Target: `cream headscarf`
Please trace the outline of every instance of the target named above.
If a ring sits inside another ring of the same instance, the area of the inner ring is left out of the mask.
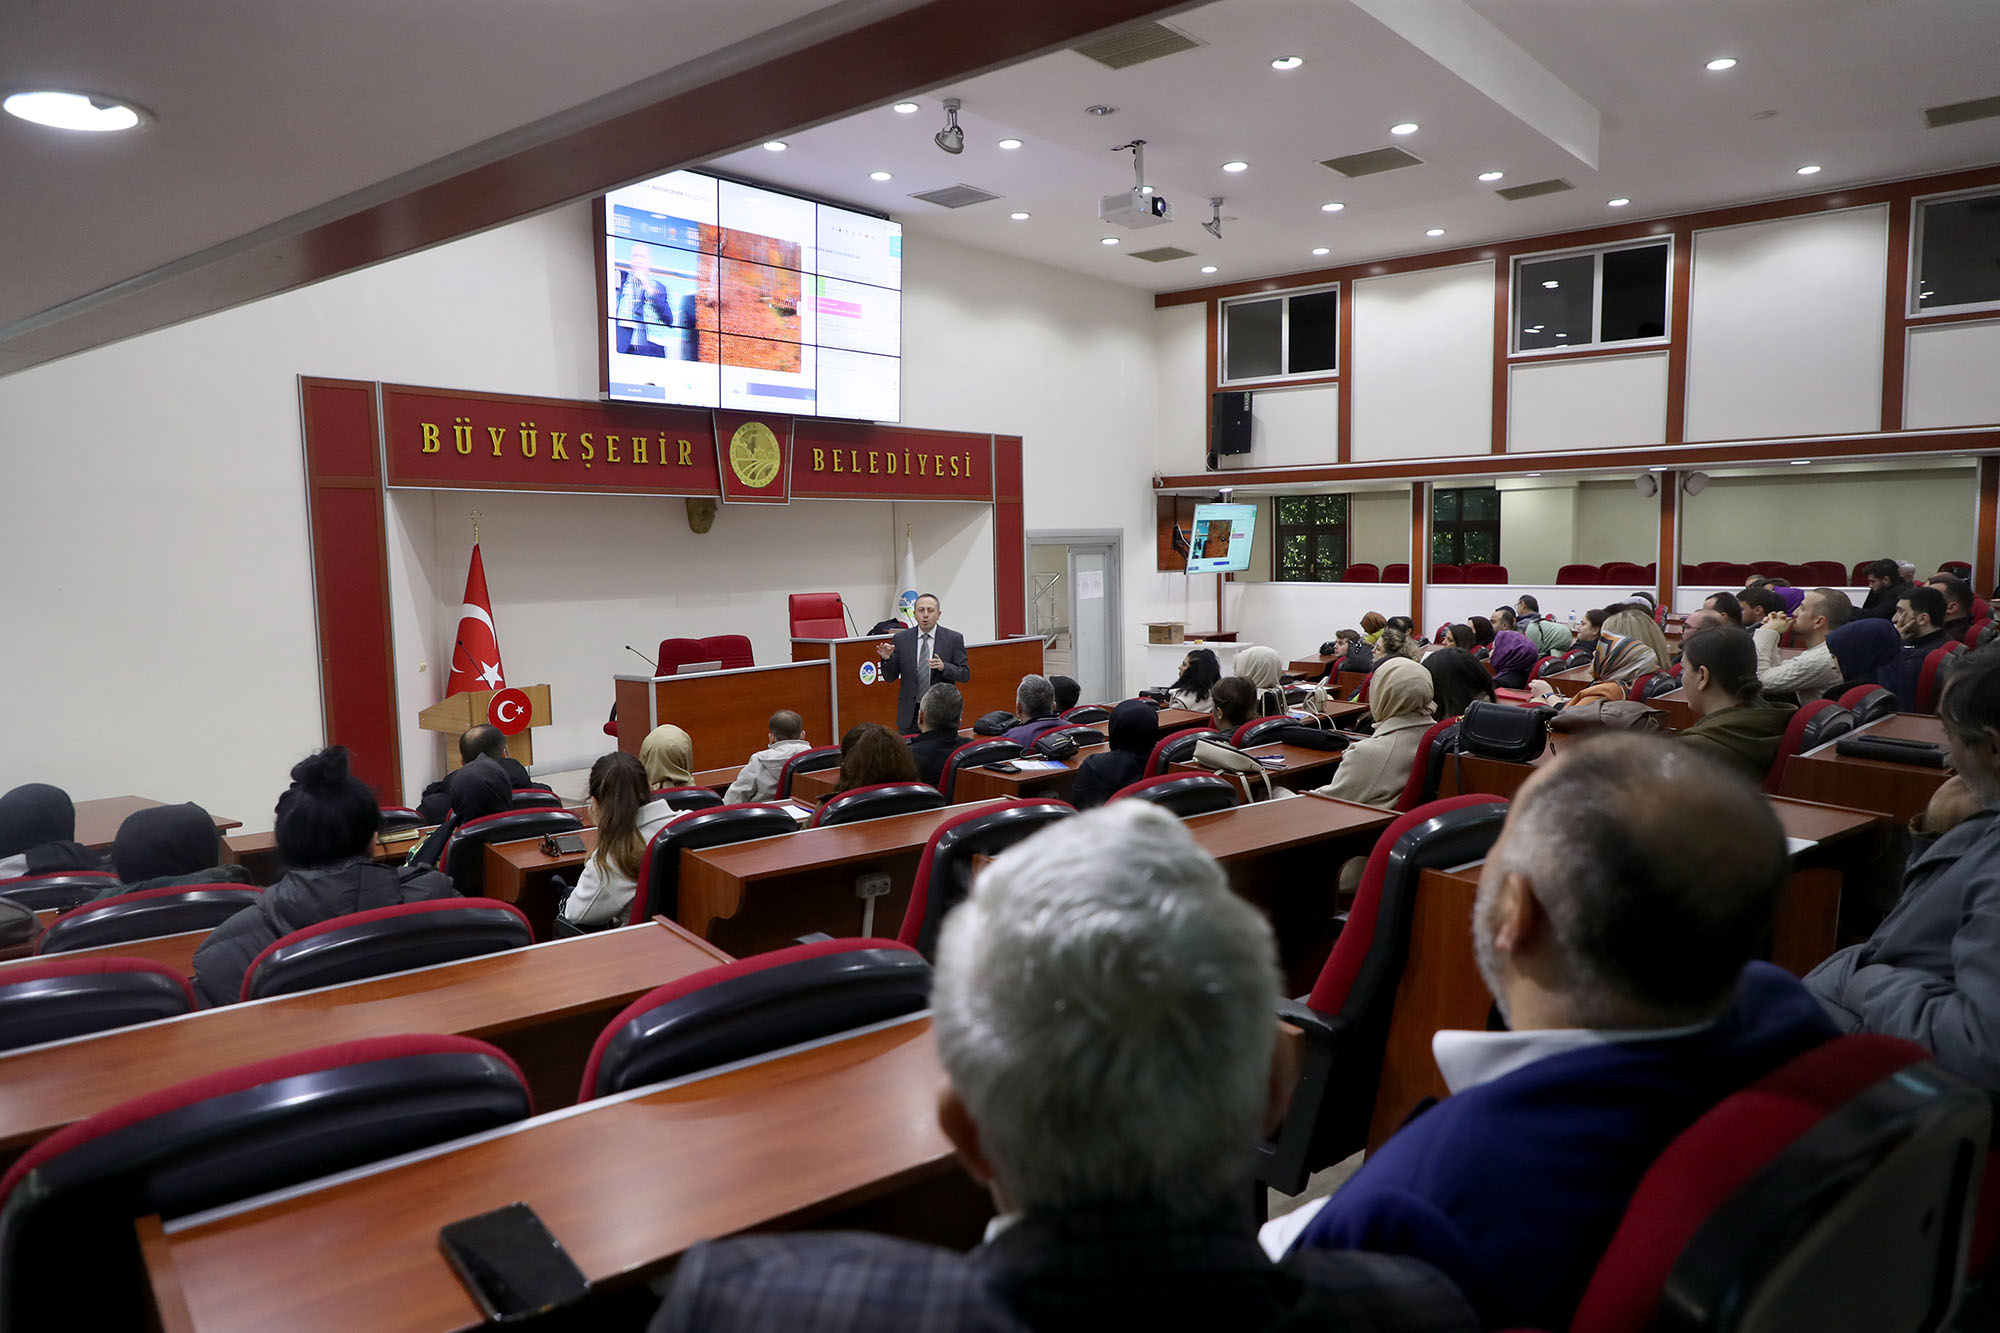
[[[1232,674],[1245,678],[1260,690],[1276,689],[1280,685],[1284,662],[1273,648],[1257,646],[1242,650],[1235,657],[1232,668]]]
[[[1369,712],[1377,723],[1407,715],[1419,714],[1430,717],[1434,706],[1434,683],[1431,675],[1421,664],[1404,657],[1389,657],[1371,672],[1367,698]]]
[[[640,755],[650,786],[656,790],[667,787],[692,785],[692,743],[688,733],[673,724],[663,724],[648,734],[641,744]]]

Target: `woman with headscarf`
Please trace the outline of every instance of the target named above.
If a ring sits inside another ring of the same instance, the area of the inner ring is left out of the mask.
[[[1179,675],[1171,687],[1166,706],[1197,711],[1206,711],[1210,708],[1209,695],[1222,674],[1219,662],[1213,650],[1204,647],[1190,650],[1184,657]]]
[[[1157,712],[1145,700],[1126,700],[1112,710],[1108,726],[1109,750],[1089,756],[1079,765],[1070,796],[1071,804],[1080,810],[1102,805],[1119,790],[1144,776],[1144,767],[1159,737]]]
[[[1435,715],[1440,719],[1461,716],[1472,700],[1494,701],[1493,681],[1487,670],[1454,635],[1449,635],[1450,645],[1436,649],[1423,659],[1422,665],[1432,678]],[[1464,643],[1470,645],[1471,633],[1469,626],[1453,625],[1452,631],[1463,631]]]
[[[1908,649],[1893,623],[1878,619],[1855,619],[1833,631],[1825,641],[1843,676],[1838,692],[1862,684],[1876,684],[1888,689],[1896,696],[1898,712],[1914,711],[1924,655]]]
[[[1368,703],[1374,722],[1374,734],[1348,748],[1342,755],[1332,782],[1318,789],[1318,794],[1389,808],[1401,797],[1424,734],[1432,722],[1435,699],[1431,675],[1420,664],[1398,656],[1385,661],[1372,675]]]
[[[75,841],[75,807],[65,791],[52,785],[33,783],[19,786],[0,797],[0,879],[73,870],[98,870],[102,863],[98,855]]]
[[[1617,609],[1605,619],[1592,663],[1592,679],[1628,685],[1640,675],[1665,668],[1671,656],[1658,626],[1647,616],[1631,608]]]
[[[1364,614],[1360,621],[1360,627],[1364,641],[1372,646],[1377,642],[1380,633],[1389,621],[1379,612],[1371,611]]]
[[[1255,646],[1243,650],[1235,656],[1231,674],[1247,679],[1258,691],[1257,712],[1259,716],[1275,716],[1285,711],[1282,683],[1283,661],[1274,648]]]
[[[451,835],[456,829],[472,820],[510,810],[512,802],[512,779],[506,769],[491,757],[482,756],[447,775],[443,782],[450,801],[446,817],[407,859],[407,865],[436,866]]]
[[[1493,685],[1498,688],[1524,689],[1528,682],[1528,677],[1540,655],[1535,643],[1526,636],[1513,629],[1496,632],[1488,660],[1493,673]]]
[[[249,871],[240,865],[221,865],[222,838],[207,810],[192,802],[147,808],[130,814],[119,826],[111,852],[111,862],[122,883],[97,895],[101,898],[146,889],[209,883],[251,883]]]
[[[671,724],[662,724],[651,731],[642,741],[639,756],[653,790],[693,785],[692,765],[693,761],[691,737],[682,728]]]

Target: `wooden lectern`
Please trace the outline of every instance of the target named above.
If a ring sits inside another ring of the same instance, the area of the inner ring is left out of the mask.
[[[420,712],[418,722],[421,729],[447,734],[454,739],[475,724],[488,722],[488,706],[496,690],[479,690],[454,694]],[[528,729],[507,738],[509,756],[525,766],[533,763],[532,730],[551,723],[549,687],[545,684],[520,687],[532,704],[532,716]],[[447,772],[457,769],[462,764],[457,745],[447,746]]]

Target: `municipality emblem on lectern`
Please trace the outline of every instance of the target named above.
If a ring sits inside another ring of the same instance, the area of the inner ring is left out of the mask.
[[[779,443],[770,427],[759,421],[748,421],[739,426],[732,435],[729,448],[729,460],[732,471],[740,482],[753,489],[762,489],[777,478],[782,463]]]

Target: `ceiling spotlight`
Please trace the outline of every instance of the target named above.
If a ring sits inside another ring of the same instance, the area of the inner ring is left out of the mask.
[[[10,94],[0,104],[8,114],[46,127],[87,132],[113,132],[136,128],[150,117],[134,106],[112,98],[75,92],[39,90]]]
[[[1120,238],[1116,237],[1102,237],[1099,243],[1104,246],[1110,247],[1114,247],[1120,244]]]
[[[878,170],[870,173],[870,179],[879,182],[885,182],[892,179],[892,173],[882,170]]]
[[[1617,197],[1607,201],[1607,206],[1617,208],[1628,206],[1632,200],[1626,197]]]
[[[1201,225],[1210,235],[1219,241],[1222,237],[1222,221],[1221,208],[1224,202],[1224,197],[1216,196],[1210,198],[1212,213],[1211,219]]]
[[[1222,170],[1231,173],[1239,173],[1247,170],[1249,165],[1246,161],[1232,160],[1222,164]]]
[[[961,98],[946,98],[943,103],[946,116],[946,127],[934,136],[934,141],[941,150],[953,155],[962,154],[964,143],[964,134],[958,123],[958,114],[962,104]]]
[[[918,103],[905,101],[894,104],[893,109],[896,113],[906,115],[915,113],[920,109]]]
[[[1119,108],[1105,104],[1096,104],[1085,108],[1087,114],[1098,117],[1106,117],[1117,113]]]
[[[1505,174],[1500,171],[1494,170],[1480,173],[1477,178],[1479,181],[1488,183],[1500,180]]]
[[[1298,68],[1304,63],[1303,58],[1295,55],[1289,55],[1274,59],[1270,62],[1273,69],[1284,71],[1292,70]]]
[[[1391,126],[1390,133],[1399,136],[1405,136],[1416,133],[1420,127],[1416,122],[1403,122]]]
[[[1340,202],[1331,202],[1321,205],[1321,212],[1336,213],[1345,209],[1345,204]]]
[[[1738,62],[1735,57],[1717,57],[1707,62],[1705,68],[1712,72],[1721,72],[1734,68]]]
[[[1445,234],[1445,229],[1441,228],[1429,228],[1425,233],[1427,237],[1435,238]]]
[[[1030,212],[1022,211],[1017,211],[1010,214],[1011,220],[1018,221],[1022,221],[1029,220],[1031,216]]]
[[[1312,249],[1311,254],[1315,256],[1327,256],[1330,252],[1330,247],[1316,247]]]
[[[776,140],[764,142],[762,146],[767,151],[775,153],[786,151],[788,147],[787,142]]]
[[[1545,280],[1542,284],[1545,289],[1557,289],[1560,285],[1559,280]]]
[[[1818,174],[1823,168],[1818,165],[1808,164],[1797,169],[1796,175],[1807,176]]]
[[[1217,272],[1217,266],[1213,265],[1206,265],[1201,267],[1200,272],[1204,274],[1212,274]]]
[[[1018,149],[1023,146],[1023,141],[1016,138],[1004,138],[999,140],[997,145],[1000,149],[1010,151]]]

